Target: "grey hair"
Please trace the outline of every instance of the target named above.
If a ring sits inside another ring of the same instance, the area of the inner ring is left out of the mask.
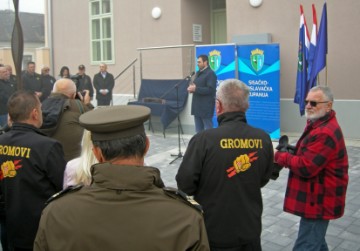
[[[333,94],[331,90],[328,86],[324,86],[318,85],[311,88],[309,92],[321,91],[324,95],[326,99],[330,101],[334,101],[334,99]]]
[[[217,91],[216,97],[222,104],[226,112],[232,112],[239,111],[246,112],[249,106],[249,94],[250,90],[248,86],[240,80],[234,79],[227,79],[221,83]]]

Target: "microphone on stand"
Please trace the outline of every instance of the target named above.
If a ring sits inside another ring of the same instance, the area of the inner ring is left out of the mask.
[[[192,77],[193,76],[195,75],[195,71],[193,71],[190,75],[185,78],[186,80],[190,80]]]

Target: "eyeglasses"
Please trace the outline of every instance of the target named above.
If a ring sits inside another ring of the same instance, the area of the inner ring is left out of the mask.
[[[305,100],[305,104],[306,106],[309,102],[311,107],[315,107],[318,105],[316,104],[323,103],[327,103],[331,101],[321,101],[323,102],[317,101],[313,101]]]

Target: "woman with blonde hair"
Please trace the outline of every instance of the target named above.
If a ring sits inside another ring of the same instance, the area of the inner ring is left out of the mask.
[[[67,163],[66,168],[64,174],[64,178],[63,187],[64,189],[69,186],[77,185],[81,183],[85,185],[90,185],[91,181],[91,176],[90,169],[93,164],[98,163],[92,151],[92,147],[91,134],[89,130],[84,130],[82,141],[82,149],[80,157],[71,160]]]

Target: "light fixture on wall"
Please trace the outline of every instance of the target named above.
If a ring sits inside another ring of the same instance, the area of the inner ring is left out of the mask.
[[[152,10],[151,14],[154,19],[156,19],[160,18],[162,12],[160,8],[158,7],[154,7]]]
[[[249,0],[250,5],[255,8],[260,6],[262,4],[263,0]]]

